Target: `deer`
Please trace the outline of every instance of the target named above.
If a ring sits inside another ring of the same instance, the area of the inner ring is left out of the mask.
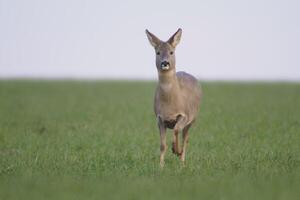
[[[164,159],[168,146],[167,147],[166,135],[167,129],[173,129],[173,133],[172,152],[179,157],[184,166],[187,145],[189,137],[189,130],[193,123],[194,123],[199,111],[202,92],[200,84],[198,84],[198,80],[193,76],[183,71],[176,72],[176,68],[175,51],[176,47],[180,41],[182,33],[182,29],[180,27],[166,42],[162,41],[157,37],[146,29],[146,34],[150,43],[154,48],[156,56],[156,66],[158,74],[158,83],[154,97],[154,110],[160,135],[160,167],[163,168],[165,163]],[[182,143],[180,147],[179,143],[179,134],[182,133]]]

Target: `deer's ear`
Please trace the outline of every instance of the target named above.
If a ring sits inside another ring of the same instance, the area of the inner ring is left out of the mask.
[[[145,31],[149,41],[151,45],[155,48],[159,45],[161,41],[159,40],[161,39],[159,39],[153,34],[146,29],[146,31]]]
[[[180,41],[182,33],[182,29],[180,28],[179,28],[176,33],[173,34],[167,42],[173,47],[175,48]]]

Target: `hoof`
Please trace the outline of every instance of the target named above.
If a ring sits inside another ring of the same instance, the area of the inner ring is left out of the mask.
[[[182,155],[182,151],[179,152],[175,147],[175,143],[173,141],[172,146],[172,153],[178,156],[181,156]]]
[[[160,169],[163,169],[164,167],[164,163],[165,165],[164,161],[161,161],[160,164]]]
[[[182,153],[182,150],[181,152],[177,152],[177,156],[181,157]]]

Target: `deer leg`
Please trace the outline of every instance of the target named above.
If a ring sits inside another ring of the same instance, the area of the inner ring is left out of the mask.
[[[188,134],[189,129],[191,126],[191,124],[187,125],[183,130],[183,137],[182,148],[182,152],[180,156],[181,161],[184,163],[185,159],[186,149],[189,137],[189,132]]]
[[[185,126],[187,119],[185,116],[181,115],[179,115],[177,119],[177,122],[174,128],[173,141],[172,145],[172,149],[173,153],[177,155],[178,156],[180,156],[182,152],[179,145],[179,141],[178,134],[179,134],[181,130],[182,131]]]
[[[163,168],[164,166],[164,157],[167,149],[166,136],[166,128],[162,122],[160,121],[159,120],[158,127],[159,125],[160,137],[160,167]]]
[[[179,142],[178,135],[179,131],[178,130],[174,130],[173,139],[172,146],[172,150],[173,154],[179,155],[179,148],[178,150],[179,145],[178,147]]]

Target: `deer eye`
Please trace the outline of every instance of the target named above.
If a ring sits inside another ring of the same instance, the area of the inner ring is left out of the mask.
[[[172,51],[170,53],[172,56],[174,52]]]
[[[158,52],[156,52],[157,55],[161,55],[160,54],[159,50]]]

